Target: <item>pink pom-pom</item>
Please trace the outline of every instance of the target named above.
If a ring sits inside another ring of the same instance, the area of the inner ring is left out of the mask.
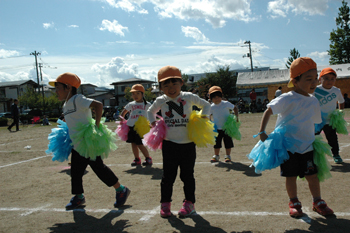
[[[119,124],[116,130],[115,129],[115,133],[119,136],[122,141],[127,141],[128,137],[129,127],[127,124],[127,122],[123,117],[119,117],[122,118],[122,121],[116,121],[117,124]]]
[[[158,116],[161,120],[157,121],[155,127],[152,128],[149,133],[145,134],[144,136],[143,143],[150,149],[154,151],[157,149],[162,149],[162,143],[164,139],[166,136],[166,134],[168,127],[165,123],[164,119],[162,117]]]

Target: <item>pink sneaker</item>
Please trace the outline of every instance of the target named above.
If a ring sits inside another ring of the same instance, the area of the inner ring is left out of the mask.
[[[171,202],[163,202],[165,203],[161,203],[161,208],[160,213],[161,217],[166,218],[171,216],[172,214],[170,209],[171,207]]]
[[[182,207],[178,213],[179,217],[187,217],[192,214],[196,212],[195,209],[195,208],[194,204],[190,201],[185,200]]]

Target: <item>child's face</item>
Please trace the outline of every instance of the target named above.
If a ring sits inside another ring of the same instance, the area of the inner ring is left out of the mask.
[[[218,96],[215,96],[211,99],[214,104],[220,104],[222,100],[222,97]]]
[[[336,80],[336,76],[334,74],[330,73],[328,74],[327,74],[321,77],[321,83],[323,88],[328,89],[332,88],[335,84]]]
[[[293,79],[293,83],[295,87],[295,90],[296,92],[305,96],[308,96],[314,92],[316,87],[318,83],[318,78],[317,71],[316,69],[312,69],[302,74],[299,81]]]
[[[143,93],[139,91],[135,91],[137,92],[132,92],[132,98],[137,102],[142,102],[143,100]]]
[[[181,87],[183,86],[183,83],[181,79],[177,79],[177,80],[173,82],[173,81],[166,82],[167,80],[165,82],[161,82],[160,85],[161,90],[165,93],[164,94],[171,98],[175,98],[179,95],[181,91]]]
[[[69,95],[70,91],[69,86],[67,89],[63,84],[59,83],[55,83],[55,87],[57,96],[60,101],[62,101],[66,100],[67,96]]]

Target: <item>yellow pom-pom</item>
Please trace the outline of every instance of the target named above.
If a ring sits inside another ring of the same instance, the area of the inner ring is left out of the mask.
[[[198,147],[207,147],[207,144],[215,145],[215,137],[219,134],[215,132],[214,131],[214,123],[211,122],[207,117],[203,118],[202,112],[194,111],[192,111],[191,115],[190,115],[188,124],[187,126],[189,139],[195,143]]]
[[[135,122],[134,129],[139,135],[142,139],[144,135],[150,131],[150,124],[146,117],[142,116],[139,116],[137,121]]]

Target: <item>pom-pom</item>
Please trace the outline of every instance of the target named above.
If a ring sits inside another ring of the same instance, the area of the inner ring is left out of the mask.
[[[319,133],[326,124],[328,116],[328,114],[323,112],[321,112],[321,114],[322,122],[318,124],[315,124],[315,133]]]
[[[340,134],[343,134],[348,135],[348,132],[347,127],[349,124],[345,121],[344,116],[345,115],[343,111],[338,109],[335,110],[329,114],[328,119],[329,117],[329,125],[332,126],[333,129],[336,129],[336,132]]]
[[[127,122],[124,118],[120,116],[120,119],[121,117],[122,121],[116,121],[117,124],[119,124],[116,130],[115,131],[115,132],[119,137],[122,141],[127,141],[128,137],[129,127],[127,124]]]
[[[287,138],[283,137],[287,129],[279,126],[272,132],[264,142],[260,141],[258,142],[247,157],[254,162],[250,165],[255,167],[255,172],[258,174],[265,170],[270,170],[279,166],[284,162],[289,159],[289,155],[287,150],[292,150],[293,144],[294,139]]]
[[[241,123],[239,120],[237,123],[237,117],[234,115],[230,114],[227,119],[223,127],[223,129],[227,135],[228,135],[231,137],[236,139],[237,140],[241,140],[241,134],[239,130]]]
[[[139,116],[136,122],[135,121],[134,129],[139,135],[142,139],[144,135],[150,131],[150,127],[149,124],[150,124],[146,117],[144,116]]]
[[[313,143],[314,153],[314,163],[316,164],[318,171],[317,175],[319,179],[320,182],[324,181],[324,180],[329,178],[333,176],[331,174],[330,172],[331,168],[332,168],[326,157],[326,155],[328,155],[332,157],[331,146],[329,146],[327,142],[322,141],[322,137],[320,135],[316,135],[315,140]]]
[[[101,156],[102,160],[103,159],[107,158],[110,152],[117,149],[116,142],[116,134],[109,129],[103,123],[105,122],[105,118],[102,118],[98,129],[95,123],[95,120],[91,118],[88,124],[80,124],[76,127],[77,133],[72,136],[72,140],[74,145],[74,149],[82,156],[86,158],[89,158],[94,161],[96,160],[96,157]]]
[[[155,127],[152,128],[149,133],[145,134],[144,136],[143,143],[149,148],[154,151],[157,149],[162,149],[162,143],[166,136],[166,134],[168,127],[162,117],[158,116],[161,119],[157,121]]]
[[[191,115],[190,115],[188,124],[187,125],[188,131],[188,135],[189,139],[195,143],[198,147],[207,147],[207,144],[215,145],[215,137],[219,134],[215,132],[214,131],[214,123],[213,123],[207,118],[203,118],[201,112],[196,111],[192,111]]]
[[[72,142],[70,138],[67,124],[63,121],[59,119],[58,118],[57,124],[58,122],[58,128],[53,128],[51,133],[50,133],[48,137],[49,143],[48,148],[45,152],[47,153],[45,154],[52,154],[53,158],[52,157],[52,161],[57,161],[62,162],[67,161],[72,149],[72,145],[71,144]]]

